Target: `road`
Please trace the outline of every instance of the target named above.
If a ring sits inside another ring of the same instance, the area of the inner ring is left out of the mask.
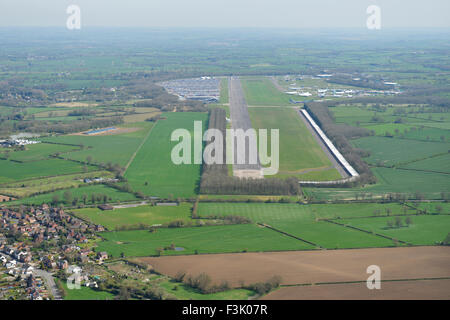
[[[41,277],[45,282],[47,287],[50,291],[51,295],[53,296],[55,300],[62,300],[62,298],[59,292],[59,290],[57,286],[51,273],[48,272],[40,269],[34,269],[33,271],[33,275],[37,277]]]
[[[230,113],[232,127],[234,130],[238,129],[242,129],[245,131],[252,128],[247,105],[239,77],[231,77],[229,81],[229,91]],[[243,177],[262,178],[261,171],[261,166],[260,166],[258,153],[256,150],[256,163],[250,163],[249,154],[250,149],[249,144],[246,140],[245,146],[234,143],[234,150],[233,173],[236,176]],[[243,164],[237,164],[237,156],[244,157],[245,161]]]
[[[62,300],[61,294],[60,293],[58,287],[57,287],[52,274],[43,270],[34,268],[33,271],[33,276],[37,277],[41,277],[45,282],[48,289],[55,300]],[[23,263],[19,262],[17,262],[17,266],[21,268],[23,267]],[[12,259],[16,260],[11,256],[5,253],[1,254],[7,256],[11,259]]]

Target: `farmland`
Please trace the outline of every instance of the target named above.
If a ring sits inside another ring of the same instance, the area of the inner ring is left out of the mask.
[[[109,211],[103,211],[97,208],[87,208],[75,210],[72,212],[77,216],[93,223],[102,225],[113,231],[116,227],[137,225],[141,224],[150,225],[166,224],[175,220],[190,221],[191,205],[183,203],[178,206],[169,207],[161,206],[151,206],[147,205],[127,208],[116,209]]]
[[[144,143],[126,172],[125,176],[134,189],[142,192],[147,195],[152,195],[162,197],[191,197],[195,195],[197,185],[200,175],[200,165],[193,164],[189,165],[176,165],[171,160],[171,151],[177,142],[171,142],[171,135],[174,130],[181,128],[188,129],[193,140],[194,121],[202,121],[205,127],[207,115],[200,113],[171,113],[169,114],[164,114],[165,119],[159,121],[152,130],[150,136]]]
[[[268,229],[249,224],[248,225],[213,226],[182,228],[164,228],[152,233],[147,230],[108,232],[100,234],[107,240],[98,244],[98,251],[105,251],[118,258],[122,252],[127,256],[143,256],[156,255],[158,248],[170,247],[173,243],[175,247],[183,248],[179,251],[175,250],[164,250],[162,254],[167,255],[203,253],[209,253],[255,251],[302,250],[315,248],[310,245]]]
[[[103,163],[112,162],[125,166],[143,139],[151,129],[153,123],[147,122],[130,125],[128,127],[137,129],[136,131],[115,135],[92,136],[74,135],[68,135],[51,138],[47,138],[43,141],[51,141],[51,142],[83,146],[83,150],[62,154],[65,158],[84,162],[89,157],[91,158],[90,162],[95,163]],[[120,149],[120,153],[116,152]]]
[[[372,164],[380,163],[387,166],[392,166],[401,163],[407,163],[413,161],[413,160],[424,159],[435,155],[444,153],[450,146],[450,144],[435,142],[425,142],[410,140],[396,139],[380,137],[368,137],[366,138],[362,138],[354,141],[354,144],[359,148],[371,151],[371,156],[367,158],[367,161]]]
[[[394,218],[389,217],[375,218],[366,218],[346,220],[340,220],[339,222],[360,228],[371,232],[374,231],[381,234],[416,245],[434,245],[443,241],[449,232],[450,228],[450,215],[427,215],[425,216],[415,216],[411,217],[409,222],[403,217],[399,218],[400,224],[396,227],[396,222]],[[392,226],[388,226],[388,222],[392,222]]]
[[[68,189],[72,197],[72,202],[76,197],[80,204],[84,204],[83,197],[86,196],[86,204],[92,204],[105,202],[104,196],[106,196],[106,202],[120,202],[137,200],[133,194],[122,192],[104,185],[93,185],[89,186],[85,186],[71,189]],[[68,190],[61,190],[52,192],[33,196],[11,202],[12,205],[22,204],[37,205],[45,203],[52,203],[56,197],[58,203],[60,202],[64,202],[64,193]],[[71,203],[66,203],[66,205],[71,205]]]
[[[262,223],[309,242],[321,247],[332,249],[339,248],[384,247],[394,245],[392,241],[369,234],[343,227],[324,221],[318,221],[309,207],[295,204],[224,204],[223,207],[209,208],[208,204],[201,204],[199,212],[205,212],[205,216],[217,214],[222,215],[230,214],[248,217],[254,222]]]
[[[79,163],[56,159],[52,159],[48,160],[44,160],[22,163],[15,162],[8,160],[0,160],[0,166],[2,170],[0,173],[0,183],[5,183],[51,176],[63,175],[66,174],[81,173],[86,169],[92,171],[97,168],[90,166],[85,166]]]
[[[394,280],[409,279],[444,278],[449,276],[450,251],[448,247],[404,247],[398,248],[360,249],[348,250],[324,250],[296,252],[263,252],[189,256],[174,256],[141,258],[137,260],[151,265],[159,272],[174,276],[181,270],[189,274],[198,274],[205,271],[217,283],[226,280],[230,282],[232,286],[239,286],[242,281],[247,284],[264,281],[274,275],[279,275],[282,279],[282,285],[298,285],[330,283],[341,283],[367,280],[367,267],[376,261],[382,270],[384,279]]]

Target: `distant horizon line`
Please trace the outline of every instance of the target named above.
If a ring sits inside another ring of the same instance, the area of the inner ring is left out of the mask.
[[[81,27],[81,30],[86,29],[93,29],[97,28],[108,29],[204,29],[227,30],[249,29],[291,30],[295,31],[308,30],[351,30],[366,31],[376,33],[383,32],[383,30],[409,30],[413,31],[434,29],[435,30],[450,30],[450,26],[446,26],[438,27],[434,26],[410,27],[384,27],[379,30],[369,30],[365,27],[358,26],[348,27],[279,27],[245,26],[232,27],[216,26],[112,26],[89,25]],[[0,25],[0,28],[39,28],[43,29],[47,28],[68,29],[63,25],[50,25],[46,26],[40,25]]]

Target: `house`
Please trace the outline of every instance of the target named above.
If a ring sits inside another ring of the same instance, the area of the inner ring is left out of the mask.
[[[57,263],[57,265],[59,269],[63,269],[63,270],[68,268],[69,266],[68,261],[66,260],[59,260]]]
[[[178,203],[176,202],[159,202],[155,204],[158,206],[178,206]]]
[[[115,209],[110,205],[104,204],[100,205],[99,204],[98,208],[104,211],[107,210],[111,210]]]
[[[99,252],[97,256],[99,260],[104,260],[108,259],[108,255],[107,252]]]

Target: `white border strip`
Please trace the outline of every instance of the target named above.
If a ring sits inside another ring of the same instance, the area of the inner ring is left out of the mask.
[[[358,172],[352,167],[338,150],[328,138],[318,125],[314,121],[309,114],[305,109],[300,109],[303,114],[307,119],[316,132],[318,133],[320,137],[336,158],[342,165],[351,176],[354,177],[359,176]]]

